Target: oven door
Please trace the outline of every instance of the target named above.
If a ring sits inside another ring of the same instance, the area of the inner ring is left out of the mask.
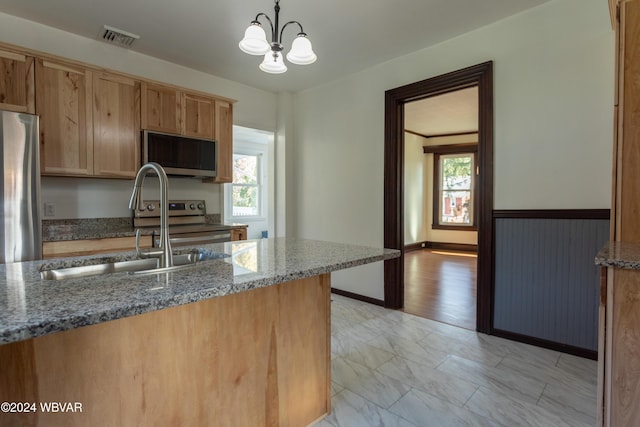
[[[181,233],[170,233],[170,242],[172,247],[183,246],[193,246],[225,242],[231,241],[231,234],[230,230],[222,230],[218,231],[210,231]],[[158,231],[153,231],[153,243],[154,247],[159,247],[160,243],[160,235]]]

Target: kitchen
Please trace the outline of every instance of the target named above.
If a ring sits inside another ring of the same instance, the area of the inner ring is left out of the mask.
[[[430,47],[423,46],[399,58],[318,87],[292,92],[266,91],[130,51],[126,51],[10,15],[0,14],[0,41],[91,64],[237,100],[234,106],[234,124],[276,131],[276,169],[283,179],[276,183],[276,204],[279,208],[274,234],[378,246],[382,246],[383,202],[382,172],[383,92],[394,87],[492,59],[496,62],[495,89],[496,126],[495,137],[495,209],[546,208],[610,208],[611,180],[611,141],[614,68],[614,42],[606,2],[551,1],[512,17]],[[384,300],[383,266],[379,263],[333,274],[333,287],[380,301]],[[43,182],[43,198],[52,187],[65,200],[93,200],[98,187],[104,199],[128,200],[131,182],[119,184],[114,189],[93,179],[82,179],[55,187],[54,178]],[[101,217],[105,203],[92,211],[82,211],[82,217]],[[258,4],[245,12],[251,20],[253,12],[268,9],[269,5]],[[581,153],[580,162],[567,163],[564,159],[576,151]],[[571,189],[570,195],[554,191],[558,182]],[[304,22],[307,13],[302,10],[292,15]],[[253,57],[246,58],[247,67],[257,67]],[[318,37],[305,27],[317,46]],[[540,177],[538,170],[554,171]]]

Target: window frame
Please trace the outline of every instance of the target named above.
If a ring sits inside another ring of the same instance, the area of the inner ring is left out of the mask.
[[[423,153],[433,153],[433,204],[432,229],[444,230],[467,231],[477,231],[478,227],[478,205],[479,201],[478,188],[478,143],[470,144],[456,144],[433,146],[423,146]],[[467,154],[472,156],[474,167],[472,173],[472,202],[473,222],[470,224],[460,224],[454,223],[440,224],[441,200],[441,191],[442,185],[440,181],[440,157],[444,155],[453,155],[463,155]]]

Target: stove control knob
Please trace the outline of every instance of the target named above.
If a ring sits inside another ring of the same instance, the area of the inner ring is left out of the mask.
[[[205,207],[204,203],[198,203],[198,207],[197,205],[198,209],[200,209],[201,210],[205,208]]]
[[[189,206],[190,209],[193,210],[196,208],[195,204],[193,203],[192,202]]]
[[[147,210],[150,211],[154,211],[155,209],[155,205],[153,204],[148,204],[146,207]]]

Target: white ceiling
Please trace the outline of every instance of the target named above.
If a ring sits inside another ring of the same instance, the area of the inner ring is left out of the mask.
[[[0,0],[0,11],[91,38],[97,38],[104,24],[142,36],[130,49],[221,77],[271,91],[295,91],[315,86],[443,41],[551,0],[281,0],[280,22],[299,20],[312,43],[318,58],[316,63],[305,66],[288,65],[290,71],[281,75],[269,75],[257,69],[262,58],[245,54],[238,49],[238,43],[250,21],[261,11],[275,19],[272,0]],[[297,32],[297,26],[292,26],[282,36],[287,50]]]
[[[404,129],[416,133],[426,136],[431,136],[465,132],[478,132],[478,87],[472,87],[412,102],[405,104],[404,115],[405,113]]]

